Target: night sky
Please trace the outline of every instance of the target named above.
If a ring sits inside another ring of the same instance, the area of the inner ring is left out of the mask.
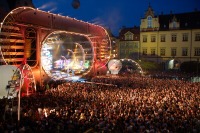
[[[33,5],[34,3],[35,7],[41,9],[39,10],[49,11],[56,14],[60,14],[64,16],[67,16],[88,22],[100,25],[110,29],[114,35],[118,36],[119,31],[122,26],[128,27],[139,26],[140,24],[140,19],[144,17],[144,14],[148,7],[150,2],[151,7],[153,8],[156,15],[162,14],[160,13],[163,12],[163,14],[178,13],[191,12],[195,10],[196,8],[199,12],[200,10],[200,0],[79,0],[80,2],[80,6],[78,9],[74,9],[71,4],[73,0],[33,0]]]

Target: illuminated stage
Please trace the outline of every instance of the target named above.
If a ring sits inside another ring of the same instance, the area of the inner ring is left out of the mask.
[[[93,57],[94,59],[93,52],[92,43],[93,42],[89,41],[88,37],[84,35],[80,36],[79,34],[63,32],[59,31],[60,32],[54,32],[49,35],[44,41],[41,50],[41,63],[45,72],[54,80],[60,80],[58,79],[66,80],[70,80],[76,78],[85,74],[91,69],[93,62]]]
[[[30,66],[33,72],[35,78],[37,82],[43,82],[45,79],[50,78],[54,80],[58,80],[62,79],[66,80],[77,79],[84,76],[94,76],[106,65],[110,58],[111,50],[111,44],[109,36],[107,32],[103,27],[79,20],[70,17],[43,11],[29,7],[20,7],[11,11],[4,19],[1,23],[0,28],[0,50],[1,56],[0,61],[2,65],[9,65],[20,66],[25,59],[28,65]]]

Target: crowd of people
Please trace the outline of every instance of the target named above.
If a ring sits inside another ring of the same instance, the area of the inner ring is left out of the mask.
[[[90,82],[84,82],[80,83],[74,82],[69,82],[60,84],[56,87],[50,87],[44,92],[21,98],[21,113],[20,120],[16,124],[17,116],[16,99],[0,99],[0,111],[2,115],[0,121],[0,132],[52,132],[57,133],[61,132],[86,133],[98,132],[127,133],[132,132],[139,133],[172,133],[176,132],[189,133],[200,133],[200,83],[193,83],[185,80],[163,79],[135,75],[122,77],[118,76],[113,77],[107,76],[94,77]]]

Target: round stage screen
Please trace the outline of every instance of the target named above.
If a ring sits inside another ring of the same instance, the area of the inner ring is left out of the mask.
[[[113,74],[118,74],[120,70],[122,67],[122,62],[121,64],[120,60],[115,59],[111,59],[108,63],[108,68],[112,75]]]
[[[54,32],[52,33],[43,41],[41,51],[41,63],[44,70],[47,74],[49,76],[54,80],[76,80],[78,79],[89,72],[93,63],[93,49],[92,44],[89,39],[85,35],[73,33],[63,32],[58,31],[60,32]]]

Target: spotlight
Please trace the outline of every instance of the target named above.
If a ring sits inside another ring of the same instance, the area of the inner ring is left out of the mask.
[[[72,6],[74,9],[78,9],[80,6],[80,1],[78,0],[73,0],[72,2]]]

